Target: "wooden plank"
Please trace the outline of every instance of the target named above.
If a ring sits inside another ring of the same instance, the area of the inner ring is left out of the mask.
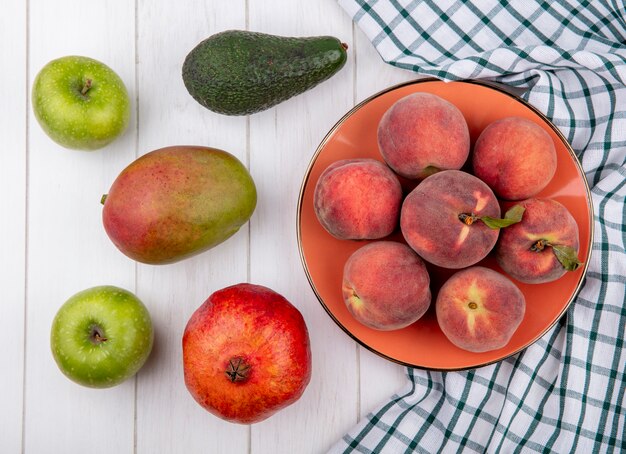
[[[300,186],[307,166],[320,141],[339,118],[353,105],[353,68],[351,57],[346,66],[329,80],[312,89],[269,110],[250,117],[251,172],[259,183],[260,203],[252,222],[251,241],[251,278],[253,282],[270,287],[282,294],[301,310],[309,328],[313,357],[313,374],[311,382],[301,400],[252,428],[251,448],[253,453],[324,452],[356,422],[358,378],[356,346],[334,323],[324,311],[311,290],[301,266],[296,239],[296,208]],[[250,3],[249,22],[251,30],[287,36],[334,35],[351,46],[352,33],[350,20],[333,0],[314,2],[269,0]]]
[[[364,348],[360,348],[359,358],[360,368],[360,401],[359,410],[361,418],[387,401],[392,394],[399,391],[407,382],[404,367],[377,356]],[[412,72],[393,67],[384,62],[366,36],[355,25],[354,32],[357,55],[356,64],[356,76],[355,103],[360,102],[370,96],[390,86],[406,81],[416,79],[416,74]]]
[[[0,409],[0,444],[5,452],[17,452],[21,451],[22,435],[24,343],[25,282],[26,180],[26,149],[27,107],[26,103],[27,61],[26,36],[27,32],[26,8],[21,0],[9,0],[3,3],[3,12],[0,16],[0,42],[12,44],[0,46],[0,60],[5,68],[0,75],[0,97],[3,101],[3,107],[0,111],[0,135],[3,139],[3,150],[0,154],[0,209],[3,218],[0,224],[0,236],[3,240],[3,247],[0,256],[0,286],[3,296],[0,302],[0,344],[10,347],[0,349],[0,363],[8,365],[0,376]]]
[[[134,440],[134,379],[112,389],[95,390],[82,387],[66,379],[57,368],[50,352],[49,335],[53,317],[63,302],[75,292],[95,285],[110,284],[134,290],[134,264],[119,253],[108,239],[102,227],[100,197],[109,187],[116,175],[134,157],[135,139],[135,124],[134,119],[125,135],[104,149],[90,153],[63,149],[48,138],[36,122],[31,110],[29,118],[28,258],[25,441],[25,452],[64,452],[119,453],[132,452]],[[31,0],[29,4],[30,19],[29,86],[40,69],[50,60],[67,55],[84,55],[103,61],[117,72],[125,83],[132,97],[134,93],[134,5],[130,2],[95,2],[79,4],[71,0],[48,1]]]
[[[138,265],[138,292],[149,305],[156,326],[156,342],[153,355],[139,377],[137,403],[137,452],[149,454],[160,452],[189,452],[248,453],[249,428],[220,420],[200,407],[186,390],[183,377],[181,339],[188,318],[209,295],[218,289],[247,280],[248,258],[248,227],[244,226],[236,235],[217,247],[198,256],[170,265],[154,266]],[[245,28],[245,0],[226,2],[187,1],[183,3],[140,0],[138,12],[138,44],[139,154],[164,146],[190,144],[217,147],[230,152],[246,164],[246,119],[242,117],[228,117],[211,112],[197,104],[186,91],[181,78],[181,68],[186,55],[199,42],[214,33],[231,28]]]

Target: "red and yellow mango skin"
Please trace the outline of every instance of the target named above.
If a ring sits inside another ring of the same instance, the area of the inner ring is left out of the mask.
[[[459,219],[459,215],[468,214],[500,218],[500,209],[497,199],[489,187],[477,178],[465,172],[454,170],[448,170],[433,174],[422,181],[405,199],[402,206],[400,223],[403,235],[408,244],[426,261],[445,268],[456,269],[464,268],[479,262],[491,251],[497,240],[499,230],[489,228],[480,220],[468,225]]]
[[[446,281],[440,290],[436,302],[436,312],[439,326],[448,339],[459,348],[473,352],[482,352],[494,350],[504,347],[509,341],[523,319],[525,312],[525,299],[523,294],[515,284],[503,275],[488,268],[475,266],[457,272]]]
[[[137,261],[150,264],[160,264],[174,262],[206,250],[224,241],[237,232],[252,214],[256,205],[256,190],[252,178],[241,162],[227,152],[211,148],[192,146],[178,146],[159,149],[142,156],[132,163],[117,177],[103,203],[103,224],[108,235],[121,252]]]
[[[579,231],[575,220],[565,206],[553,199],[534,198],[519,202],[525,209],[521,222],[507,228],[502,231],[495,250],[496,259],[504,271],[521,282],[535,284],[550,282],[562,277],[567,271],[557,258],[551,246],[547,245],[541,250],[532,250],[534,245],[541,240],[551,244],[572,247],[577,254],[579,247]]]

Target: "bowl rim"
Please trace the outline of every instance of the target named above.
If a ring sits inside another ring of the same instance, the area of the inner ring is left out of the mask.
[[[502,85],[495,82],[471,79],[448,82],[432,77],[425,77],[396,84],[377,92],[358,103],[339,119],[324,137],[313,154],[304,174],[298,197],[296,223],[297,243],[301,262],[310,286],[319,302],[330,317],[346,334],[360,345],[375,354],[387,360],[403,366],[424,370],[445,372],[469,370],[490,365],[504,360],[521,352],[536,342],[542,337],[560,321],[581,290],[586,276],[593,250],[594,230],[594,210],[591,191],[582,165],[572,147],[561,131],[556,127],[548,117],[531,104],[519,96],[512,93]],[[329,141],[348,118],[365,105],[375,99],[397,89],[411,85],[418,85],[427,82],[454,83],[464,83],[482,86],[494,90],[511,98],[520,103],[537,115],[550,127],[563,143],[581,176],[584,185],[588,208],[590,215],[588,219],[589,229],[588,253],[578,282],[568,301],[553,322],[523,346],[512,352],[495,359],[469,366],[442,368],[435,368],[414,364],[394,358],[372,347],[359,339],[339,321],[326,304],[319,293],[308,268],[302,245],[302,233],[301,222],[304,194],[313,168],[319,155]]]

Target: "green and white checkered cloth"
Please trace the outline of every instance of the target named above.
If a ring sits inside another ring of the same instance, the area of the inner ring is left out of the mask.
[[[625,429],[626,350],[624,345],[626,316],[625,290],[626,278],[626,7],[623,0],[576,1],[572,0],[414,0],[338,0],[340,4],[364,32],[387,63],[445,80],[488,79],[528,90],[523,97],[549,117],[564,134],[578,154],[591,187],[595,213],[595,241],[585,284],[563,319],[542,338],[520,354],[490,366],[462,372],[436,372],[408,369],[408,386],[368,416],[333,447],[330,452],[392,453],[421,452],[550,452],[567,453],[626,452]]]

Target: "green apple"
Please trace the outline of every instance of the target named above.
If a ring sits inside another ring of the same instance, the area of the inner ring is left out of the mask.
[[[118,384],[132,376],[142,367],[149,355],[153,344],[153,329],[151,319],[147,309],[141,301],[129,291],[112,286],[98,286],[79,292],[66,301],[56,314],[51,328],[51,347],[54,358],[61,371],[70,379],[82,385],[95,388],[107,388]]]
[[[130,103],[126,87],[118,75],[110,68],[97,60],[80,56],[67,56],[52,61],[43,67],[36,77],[32,89],[32,104],[35,116],[46,134],[56,142],[67,148],[85,150],[94,150],[104,147],[124,132],[128,126],[130,117]]]

